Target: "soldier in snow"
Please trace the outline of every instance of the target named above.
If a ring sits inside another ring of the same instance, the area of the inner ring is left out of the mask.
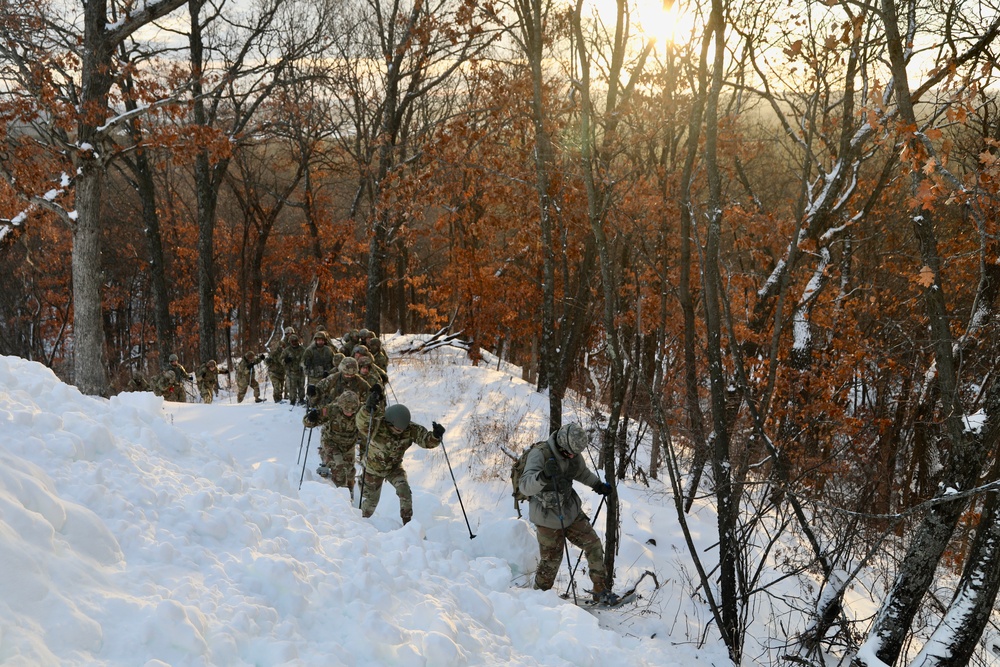
[[[269,354],[265,355],[264,360],[270,382],[272,386],[272,394],[274,402],[277,403],[284,399],[285,393],[285,385],[286,373],[283,359],[285,348],[285,344],[280,341],[272,344]]]
[[[313,342],[303,353],[302,363],[305,370],[308,385],[314,385],[333,371],[333,351],[330,346],[329,335],[324,331],[319,331],[314,335]]]
[[[169,365],[161,376],[160,386],[163,397],[169,401],[186,403],[186,394],[183,382],[188,376],[187,372],[179,362],[178,354],[171,354],[168,359]]]
[[[367,396],[370,388],[368,383],[359,376],[357,361],[346,357],[340,362],[338,371],[319,381],[314,387],[314,392],[309,401],[314,405],[322,405],[335,400],[345,391],[352,390],[360,396]]]
[[[321,464],[316,471],[320,476],[331,479],[336,487],[348,487],[353,501],[355,484],[355,465],[357,458],[357,448],[359,433],[355,416],[360,406],[360,400],[356,392],[348,390],[339,395],[336,399],[320,407],[310,408],[304,418],[304,425],[311,428],[322,424],[320,452]]]
[[[247,391],[248,387],[252,388],[254,396],[255,402],[259,403],[264,401],[260,396],[260,389],[258,381],[255,376],[255,366],[258,360],[254,352],[250,351],[245,353],[237,366],[236,374],[237,386],[237,402],[241,403]]]
[[[585,484],[601,495],[609,495],[613,489],[589,469],[580,454],[588,445],[588,435],[580,425],[573,423],[564,426],[549,438],[545,446],[535,447],[529,453],[519,483],[519,491],[530,499],[529,519],[535,524],[540,556],[534,583],[536,589],[548,590],[552,587],[563,556],[565,539],[583,550],[587,557],[595,602],[614,602],[614,594],[607,589],[603,547],[581,506],[581,499],[572,487],[575,480]]]
[[[440,446],[445,429],[434,421],[432,432],[420,425],[411,422],[409,410],[402,404],[391,405],[383,411],[378,405],[382,398],[380,389],[378,385],[370,392],[365,405],[357,414],[356,419],[362,442],[367,442],[367,450],[362,452],[362,466],[363,470],[361,510],[364,517],[371,517],[379,502],[383,483],[387,481],[394,486],[399,499],[401,519],[404,525],[412,519],[413,513],[412,492],[402,465],[404,453],[413,443],[428,450]]]
[[[196,372],[196,378],[197,384],[202,401],[206,404],[211,404],[218,391],[218,372],[217,363],[214,359],[209,361],[199,366]]]
[[[287,392],[290,403],[294,405],[305,402],[305,378],[302,360],[306,348],[302,346],[299,336],[293,332],[287,336],[287,346],[284,351],[282,359],[285,371],[286,385]]]

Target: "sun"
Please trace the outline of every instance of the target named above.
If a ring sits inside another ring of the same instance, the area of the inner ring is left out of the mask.
[[[638,28],[646,37],[664,43],[671,43],[687,41],[693,25],[693,19],[683,7],[681,2],[670,0],[634,0],[634,18]]]

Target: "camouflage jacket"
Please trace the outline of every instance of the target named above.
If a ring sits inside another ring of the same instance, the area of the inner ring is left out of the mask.
[[[182,370],[168,367],[159,375],[154,378],[154,393],[170,398],[184,394],[183,379],[187,375],[181,375]]]
[[[423,426],[411,422],[407,428],[397,435],[390,430],[382,418],[384,411],[377,407],[374,417],[363,405],[356,415],[356,423],[362,438],[367,438],[370,424],[372,425],[371,438],[363,460],[365,471],[383,477],[401,466],[404,454],[411,445],[416,444],[425,449],[437,448],[442,442]]]
[[[187,372],[180,363],[173,365],[168,365],[161,376],[162,380],[162,387],[165,392],[172,388],[183,393],[183,382],[188,376]]]
[[[207,363],[200,365],[196,373],[197,384],[200,390],[206,390],[215,391],[218,387],[218,370],[213,370],[209,369]]]
[[[316,379],[320,379],[326,376],[333,368],[333,351],[329,344],[322,346],[318,346],[313,343],[303,352],[302,363],[306,374],[309,378]]]
[[[236,379],[238,384],[246,385],[249,384],[253,375],[253,367],[259,362],[257,357],[253,363],[254,364],[249,363],[244,356],[238,363],[236,371]]]
[[[371,387],[360,375],[346,376],[339,371],[316,383],[317,394],[313,402],[316,405],[324,405],[336,400],[344,391],[351,390],[356,392],[361,402],[364,403]]]
[[[381,348],[377,352],[373,352],[373,358],[375,365],[382,370],[383,374],[387,371],[388,365],[389,360],[387,355]]]
[[[298,345],[289,345],[284,348],[282,355],[282,360],[285,371],[288,375],[295,376],[302,376],[303,372],[303,358],[306,348],[300,344]]]
[[[276,377],[283,378],[286,372],[283,358],[285,354],[286,346],[284,343],[279,341],[272,348],[270,352],[263,358],[267,369],[268,374],[272,377]]]
[[[334,403],[326,406],[321,412],[321,416],[318,422],[314,422],[308,418],[308,413],[303,419],[303,424],[311,428],[319,425],[323,425],[322,442],[334,445],[339,450],[347,450],[357,442],[359,433],[356,420],[356,415],[346,416],[338,405]]]
[[[582,500],[573,488],[573,480],[578,481],[592,488],[602,480],[588,468],[582,456],[578,455],[571,459],[561,456],[555,446],[553,436],[547,443],[548,447],[535,447],[529,453],[519,483],[519,491],[529,498],[529,518],[532,523],[557,530],[574,522],[582,511]],[[544,464],[550,458],[555,458],[559,465],[560,473],[551,481],[542,475]]]

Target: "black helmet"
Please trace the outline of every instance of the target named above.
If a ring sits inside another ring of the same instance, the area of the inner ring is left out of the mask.
[[[397,403],[386,408],[384,415],[385,421],[390,425],[401,431],[406,429],[410,424],[410,411],[404,405]]]

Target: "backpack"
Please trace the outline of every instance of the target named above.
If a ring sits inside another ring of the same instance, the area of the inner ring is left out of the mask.
[[[520,508],[520,502],[529,499],[519,489],[519,481],[524,471],[529,453],[536,448],[547,445],[547,441],[539,441],[530,446],[525,448],[515,461],[511,470],[512,495],[514,499],[514,506],[518,514],[518,518],[522,518],[522,514]]]

